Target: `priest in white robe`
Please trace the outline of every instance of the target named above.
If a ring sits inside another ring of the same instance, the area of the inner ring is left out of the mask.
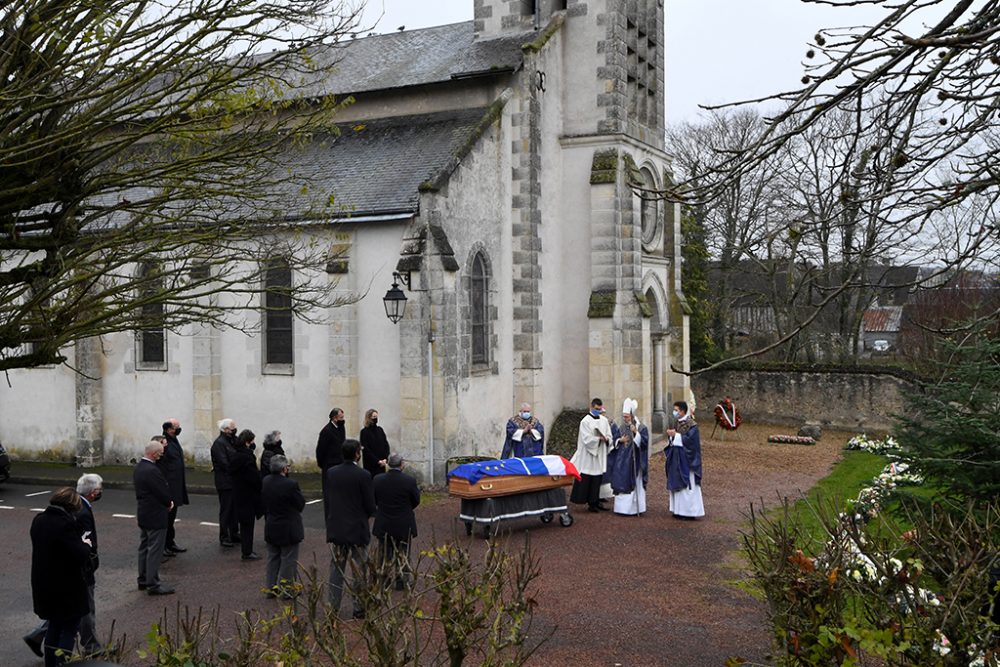
[[[612,439],[611,425],[603,413],[603,401],[599,398],[593,398],[589,413],[581,420],[578,433],[577,449],[571,460],[581,475],[581,479],[575,482],[571,494],[571,502],[582,504],[586,503],[590,512],[608,511],[610,508],[600,503],[600,490],[603,476],[607,467],[607,452]]]

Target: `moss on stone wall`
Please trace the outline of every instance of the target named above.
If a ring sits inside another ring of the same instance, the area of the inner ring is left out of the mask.
[[[643,317],[650,318],[652,317],[652,309],[644,293],[640,291],[635,291],[634,294],[635,299],[638,304]]]
[[[563,15],[555,15],[546,27],[533,41],[521,45],[522,51],[528,53],[538,53],[558,30],[563,25],[564,19]]]
[[[613,291],[593,291],[590,296],[588,314],[588,318],[609,318],[614,316],[616,301],[616,293]]]
[[[626,152],[622,156],[625,168],[625,174],[627,181],[630,186],[639,186],[643,185],[642,175],[634,159],[630,154]]]
[[[560,455],[568,459],[575,453],[580,422],[587,414],[587,409],[578,409],[566,408],[558,416],[551,426],[546,427],[546,434],[545,446],[547,454]]]
[[[612,184],[616,183],[619,156],[617,150],[613,149],[597,151],[593,155],[590,184]]]

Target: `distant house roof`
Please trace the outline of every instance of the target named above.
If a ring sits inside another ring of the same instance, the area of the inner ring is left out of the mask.
[[[888,307],[870,308],[865,310],[863,314],[862,326],[865,333],[892,333],[899,332],[901,328],[901,322],[903,310],[903,306],[886,306]]]
[[[304,96],[357,93],[444,82],[467,77],[508,72],[519,68],[523,61],[522,45],[535,37],[533,32],[522,33],[486,40],[475,40],[473,21],[361,38],[324,48],[314,55],[319,70],[300,92]]]
[[[324,201],[332,193],[335,198],[335,207],[351,217],[392,213],[417,213],[420,185],[451,166],[475,132],[488,110],[477,108],[421,115],[401,116],[369,121],[359,121],[340,126],[341,136],[321,138],[300,149],[292,149],[286,160],[297,176],[311,183],[312,192],[296,192],[294,179],[288,183],[289,215],[304,215],[318,199]]]

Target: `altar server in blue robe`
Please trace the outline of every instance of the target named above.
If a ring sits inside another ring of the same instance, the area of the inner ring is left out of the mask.
[[[673,515],[683,518],[697,518],[705,515],[701,489],[702,469],[700,433],[693,417],[689,412],[687,403],[683,401],[674,402],[672,413],[675,421],[666,431],[668,446],[665,451],[667,458],[668,489],[670,493],[670,510]]]
[[[540,455],[544,454],[544,429],[542,424],[532,413],[532,409],[530,403],[521,403],[520,411],[507,422],[506,431],[506,437],[500,458],[521,458]]]
[[[614,449],[608,455],[608,471],[614,496],[613,510],[616,514],[629,515],[640,515],[646,511],[646,499],[645,488],[648,481],[648,464],[649,436],[647,427],[634,415],[639,403],[634,399],[626,398],[623,404],[622,425],[612,425]]]

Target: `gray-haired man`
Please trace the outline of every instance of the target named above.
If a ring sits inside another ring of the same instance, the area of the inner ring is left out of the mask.
[[[232,496],[233,484],[230,472],[230,461],[235,450],[237,428],[235,420],[225,418],[218,423],[219,435],[213,443],[210,450],[211,459],[213,467],[214,481],[219,500],[219,537],[222,547],[233,547],[235,543],[240,542],[238,523]]]
[[[265,584],[267,597],[281,596],[286,599],[294,595],[299,547],[305,536],[301,514],[305,505],[304,497],[297,482],[289,478],[290,464],[285,456],[277,454],[270,458],[271,473],[263,479],[261,497],[265,512],[265,522],[264,535],[268,553]]]
[[[80,643],[86,655],[95,655],[103,650],[96,634],[94,589],[95,585],[95,572],[99,565],[97,531],[91,504],[102,498],[103,488],[103,480],[101,476],[93,473],[82,475],[77,482],[76,489],[82,500],[81,510],[75,517],[83,538],[90,541],[90,562],[84,573],[87,580],[89,611],[80,621],[79,632]],[[22,639],[37,656],[43,657],[42,645],[49,623],[45,621]]]
[[[414,510],[420,503],[420,492],[415,478],[403,472],[403,456],[394,452],[387,458],[388,472],[376,476],[373,480],[376,510],[373,528],[373,533],[379,540],[384,562],[394,569],[399,567],[395,578],[397,589],[402,589],[404,581],[409,575],[409,551],[411,538],[417,536],[417,529]]]

